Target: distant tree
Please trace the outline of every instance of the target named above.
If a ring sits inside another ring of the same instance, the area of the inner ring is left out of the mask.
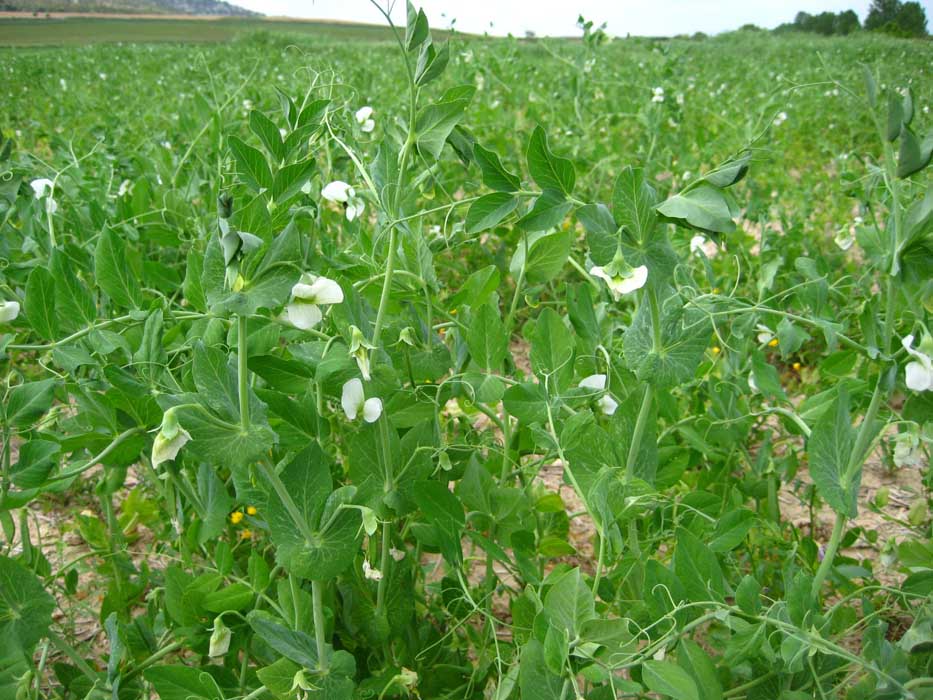
[[[865,28],[869,30],[878,30],[894,21],[902,5],[901,0],[873,0],[865,21]]]
[[[927,20],[925,11],[921,4],[915,1],[901,2],[901,0],[873,0],[865,24],[865,29],[879,31],[905,37],[922,37],[927,35]]]
[[[861,25],[857,14],[852,10],[838,13],[834,21],[833,34],[838,35],[847,35],[860,29]]]

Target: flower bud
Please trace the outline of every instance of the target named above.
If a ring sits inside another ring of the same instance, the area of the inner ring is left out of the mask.
[[[224,623],[222,619],[222,615],[215,618],[209,644],[209,656],[213,658],[225,656],[229,650],[232,637],[232,631]]]
[[[218,198],[217,205],[218,203],[218,214],[221,219],[228,219],[232,217],[234,201],[232,194],[228,193],[221,193]]]

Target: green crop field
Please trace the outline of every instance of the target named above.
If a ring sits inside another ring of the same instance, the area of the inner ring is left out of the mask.
[[[389,40],[392,36],[386,27],[355,24],[344,24],[313,21],[285,21],[254,19],[141,19],[93,17],[71,17],[64,19],[0,18],[0,47],[51,46],[74,46],[98,43],[141,43],[162,42],[179,43],[224,42],[252,32],[287,33],[305,37],[309,34],[319,38],[348,41]]]
[[[7,20],[0,22],[0,525],[0,698],[219,700],[418,698],[545,700],[668,698],[676,700],[933,699],[933,547],[930,455],[933,436],[933,150],[933,43],[863,32],[845,38],[745,30],[712,37],[612,40],[590,23],[579,39],[496,39],[433,33],[414,8],[396,36],[388,28],[247,20]]]

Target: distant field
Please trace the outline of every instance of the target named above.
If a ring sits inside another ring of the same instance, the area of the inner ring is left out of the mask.
[[[298,21],[267,19],[207,18],[161,19],[118,17],[66,17],[40,18],[4,17],[0,14],[0,46],[70,46],[97,43],[130,42],[216,42],[229,40],[239,33],[254,31],[285,32],[327,36],[333,39],[349,41],[363,41],[384,40],[391,38],[389,30],[382,26],[310,21]]]

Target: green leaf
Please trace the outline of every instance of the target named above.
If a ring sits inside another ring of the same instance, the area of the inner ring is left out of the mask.
[[[623,354],[627,365],[640,379],[663,387],[680,385],[693,379],[709,340],[710,328],[708,320],[700,314],[686,313],[683,307],[672,302],[662,310],[661,329],[661,346],[658,350],[653,347],[652,321],[648,304],[640,304],[633,323],[623,336]]]
[[[44,340],[51,341],[58,336],[58,324],[56,314],[56,286],[54,276],[45,267],[35,267],[30,273],[26,283],[26,291],[24,301],[24,309],[28,321],[35,332]]]
[[[427,43],[423,45],[417,61],[415,73],[415,83],[419,86],[423,86],[433,81],[441,75],[449,62],[449,43],[445,43],[439,50],[436,50],[433,43]]]
[[[462,117],[472,97],[472,89],[468,95],[428,105],[421,109],[416,118],[415,131],[417,135],[417,144],[419,151],[429,154],[435,159],[439,157],[448,137],[453,129]]]
[[[737,604],[742,611],[750,615],[757,614],[761,607],[760,595],[761,587],[755,578],[750,575],[745,575],[736,589],[735,599]]]
[[[905,126],[901,129],[896,175],[900,178],[906,178],[924,169],[930,162],[933,155],[933,132],[929,133],[922,143],[909,127]]]
[[[466,215],[466,233],[470,235],[482,232],[493,228],[508,216],[516,207],[518,203],[518,198],[510,194],[502,192],[497,192],[482,196],[471,205]]]
[[[525,279],[532,284],[542,284],[552,280],[558,276],[569,258],[571,246],[571,235],[569,231],[556,231],[552,233],[540,231],[525,236],[519,243],[510,263],[510,273],[516,280],[520,276],[523,262],[525,269]]]
[[[19,451],[19,458],[12,471],[12,480],[15,485],[22,489],[38,488],[44,484],[48,476],[57,465],[59,453],[62,447],[56,442],[39,439],[33,439],[21,445]]]
[[[544,600],[544,609],[553,625],[566,631],[570,639],[574,639],[579,635],[584,623],[596,617],[595,602],[589,587],[584,580],[579,568],[574,568],[564,574],[549,590]]]
[[[331,461],[315,441],[300,453],[284,468],[279,476],[292,502],[286,504],[276,490],[270,496],[266,515],[272,539],[276,546],[276,561],[292,574],[312,580],[327,581],[342,573],[352,562],[358,550],[361,533],[359,512],[353,508],[329,512],[339,505],[340,491],[334,492],[331,477]],[[304,525],[297,524],[292,516],[300,517]]]
[[[273,178],[267,162],[263,154],[257,149],[247,144],[235,136],[230,136],[227,141],[237,166],[238,173],[250,187],[257,191],[270,190],[273,184]]]
[[[452,566],[458,566],[462,560],[461,539],[465,521],[463,507],[459,500],[447,487],[447,483],[431,480],[417,481],[414,490],[418,497],[418,503],[427,521],[434,526],[441,538],[440,546],[442,554]]]
[[[682,668],[673,663],[666,661],[649,660],[644,662],[642,666],[642,680],[651,691],[679,700],[701,700],[697,686],[692,677]]]
[[[52,614],[55,608],[55,601],[35,575],[18,562],[5,556],[0,556],[0,637],[13,640],[26,652],[31,652],[33,647],[47,632],[52,620]]]
[[[544,382],[546,375],[552,377],[548,388],[550,392],[560,391],[568,382],[573,373],[574,339],[560,316],[552,308],[547,307],[538,316],[531,340],[530,361],[535,372]]]
[[[201,522],[198,532],[198,543],[202,545],[218,536],[225,528],[227,515],[233,506],[233,502],[223,482],[216,474],[212,466],[207,463],[201,463],[198,469],[197,482],[197,488],[203,511],[200,515]]]
[[[729,551],[740,545],[751,528],[755,523],[757,517],[754,512],[744,508],[734,509],[723,514],[717,522],[713,537],[708,546],[713,552],[722,553]]]
[[[488,303],[479,308],[471,320],[471,326],[467,329],[466,338],[467,344],[474,361],[489,372],[500,367],[508,351],[508,337],[498,309]]]
[[[238,582],[223,587],[204,596],[201,602],[202,607],[207,611],[218,614],[228,611],[241,611],[248,607],[253,600],[254,594],[251,588],[246,583]]]
[[[654,207],[657,203],[657,195],[647,180],[641,168],[626,167],[619,175],[614,185],[612,198],[614,219],[620,225],[625,227],[640,241],[649,241],[656,225],[657,217]]]
[[[245,429],[237,424],[221,421],[209,413],[206,408],[186,404],[178,409],[179,423],[191,434],[191,441],[185,445],[182,454],[190,452],[194,456],[214,464],[222,464],[234,468],[242,467],[256,460],[268,452],[276,442],[276,435],[264,421],[261,415],[252,417],[250,423]],[[197,395],[185,396],[193,402],[197,400]]]
[[[203,313],[207,311],[207,304],[202,283],[204,257],[202,253],[192,248],[188,253],[186,261],[186,271],[182,289],[184,296],[191,308]]]
[[[592,261],[598,265],[605,265],[611,262],[617,251],[620,243],[619,228],[609,208],[602,204],[589,204],[577,209],[576,214],[586,232],[586,239]]]
[[[52,251],[50,269],[55,279],[56,295],[56,302],[59,324],[66,329],[74,329],[93,325],[97,319],[97,309],[93,298],[86,285],[77,278],[73,270],[74,264],[66,255],[60,247]]]
[[[477,307],[485,303],[498,286],[500,281],[499,269],[493,264],[472,273],[463,284],[458,292],[448,302],[449,308],[456,308],[466,305],[473,307]]]
[[[761,351],[756,350],[752,354],[752,372],[755,383],[762,394],[767,397],[777,399],[786,400],[786,395],[780,383],[779,375],[776,368],[767,361],[764,355]]]
[[[128,308],[139,308],[142,303],[142,297],[138,280],[131,273],[126,256],[126,245],[124,240],[109,227],[105,227],[100,235],[95,251],[95,265],[96,281],[113,302],[120,306]]]
[[[56,380],[51,379],[28,382],[14,386],[9,392],[3,410],[7,424],[16,428],[28,428],[50,408],[53,400]]]
[[[855,432],[851,425],[848,391],[841,385],[831,408],[824,412],[813,428],[807,447],[807,451],[811,476],[821,496],[836,513],[852,518],[858,514],[857,498],[861,477],[861,467],[857,470],[850,480],[846,478],[846,471],[854,450]]]
[[[273,200],[278,204],[284,203],[299,193],[301,189],[310,179],[315,169],[315,163],[312,159],[288,165],[278,170],[275,174],[273,182],[272,193]]]
[[[683,584],[690,599],[695,602],[707,601],[711,599],[722,600],[724,593],[724,577],[717,558],[707,545],[686,529],[678,528],[676,532],[677,541],[673,559],[674,572]]]
[[[536,383],[523,383],[510,386],[505,392],[503,399],[505,410],[522,423],[526,425],[533,423],[541,423],[545,421],[547,416],[547,406],[543,386]]]
[[[272,120],[262,112],[254,109],[250,112],[249,119],[249,128],[260,140],[264,146],[277,163],[284,160],[285,156],[285,147],[280,133],[278,128]]]
[[[572,194],[575,183],[575,174],[573,163],[568,159],[556,156],[549,148],[547,134],[540,125],[535,128],[530,139],[526,153],[526,158],[530,174],[534,180],[543,190],[548,189],[556,190],[568,195]]]
[[[722,687],[717,676],[715,667],[707,653],[695,641],[685,638],[679,642],[677,657],[677,663],[694,681],[698,690],[698,700],[722,700],[723,696]]]
[[[515,192],[521,189],[521,183],[518,177],[507,170],[502,164],[498,155],[494,152],[485,148],[477,143],[473,149],[474,157],[482,172],[483,183],[491,189],[502,192]]]
[[[572,207],[571,203],[565,199],[563,194],[557,190],[545,189],[541,196],[536,199],[531,210],[519,219],[516,225],[521,229],[528,231],[545,231],[561,224]]]
[[[532,639],[522,648],[519,669],[519,686],[522,698],[530,700],[560,700],[564,697],[562,677],[552,673],[546,665],[544,648],[540,641]]]
[[[407,3],[407,17],[405,47],[407,51],[411,51],[421,45],[429,36],[429,23],[422,9],[416,11],[410,0]]]
[[[694,188],[673,196],[656,207],[659,213],[678,224],[709,232],[728,233],[736,229],[732,217],[733,213],[725,196],[720,189],[704,183]]]
[[[146,669],[142,675],[151,683],[161,700],[223,700],[224,696],[213,677],[209,674],[200,669],[181,665],[165,665]]]

